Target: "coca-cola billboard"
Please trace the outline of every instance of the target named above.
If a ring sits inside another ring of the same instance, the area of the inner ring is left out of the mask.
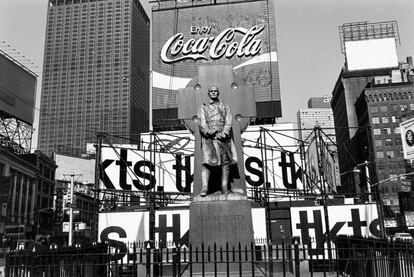
[[[234,74],[243,81],[245,85],[250,86],[254,88],[258,114],[258,118],[272,118],[281,116],[278,58],[277,54],[274,9],[272,1],[220,2],[213,4],[208,1],[202,1],[182,3],[171,1],[163,1],[152,8],[152,21],[153,25],[152,38],[152,95],[153,123],[155,127],[170,126],[178,124],[177,115],[177,96],[179,89],[185,88],[196,75],[198,65],[208,63],[233,65]]]
[[[179,33],[173,36],[166,42],[161,51],[161,59],[166,63],[171,63],[189,59],[196,60],[200,59],[205,60],[222,58],[223,56],[229,59],[233,57],[237,52],[237,57],[252,57],[258,54],[261,50],[261,40],[255,39],[256,35],[263,31],[264,25],[259,26],[254,26],[248,30],[244,28],[227,28],[215,37],[205,37],[197,39],[192,38],[186,41],[185,42],[183,33]],[[243,35],[240,43],[234,40],[237,33],[239,33]],[[208,55],[203,54],[208,51]]]

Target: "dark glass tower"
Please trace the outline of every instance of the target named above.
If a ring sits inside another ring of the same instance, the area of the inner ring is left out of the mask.
[[[138,133],[148,131],[149,121],[149,77],[150,31],[149,19],[138,0],[50,0],[47,23],[39,132],[38,149],[49,154],[53,152],[76,156],[85,153],[87,143],[95,143],[97,132],[106,132],[120,137],[137,138]],[[123,139],[112,137],[112,143],[128,142]]]

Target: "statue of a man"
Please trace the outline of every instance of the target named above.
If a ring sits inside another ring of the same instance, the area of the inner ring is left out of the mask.
[[[206,196],[208,193],[208,184],[212,167],[219,166],[221,167],[221,189],[223,194],[228,193],[229,173],[230,165],[237,163],[237,156],[235,146],[232,137],[232,115],[229,107],[219,100],[219,89],[213,86],[208,90],[209,102],[201,105],[198,110],[199,128],[201,135],[202,161],[202,171],[201,169],[202,187],[200,196]]]

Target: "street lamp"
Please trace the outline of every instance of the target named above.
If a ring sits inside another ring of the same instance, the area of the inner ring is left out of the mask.
[[[414,175],[414,172],[409,172],[411,173],[405,173],[392,177],[390,177],[386,179],[380,181],[372,185],[373,186],[377,186],[382,183],[395,179],[398,179],[402,177]]]
[[[338,176],[342,176],[349,173],[360,173],[361,171],[359,169],[355,168],[352,170],[350,170],[342,173]]]

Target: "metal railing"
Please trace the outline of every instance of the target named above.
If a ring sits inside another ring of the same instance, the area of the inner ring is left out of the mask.
[[[283,240],[273,244],[253,245],[215,245],[181,246],[177,245],[172,248],[152,248],[149,243],[124,243],[112,240],[107,243],[88,247],[54,249],[29,247],[29,249],[9,253],[6,257],[6,276],[10,277],[23,276],[64,277],[69,276],[74,277],[105,276],[109,277],[146,276],[293,276],[360,276],[364,277],[373,276],[404,276],[414,276],[414,248],[412,242],[394,242],[376,239],[347,237],[335,237],[333,245],[329,248],[324,245],[322,249],[313,242],[306,244],[300,244],[298,238],[291,241]],[[331,249],[332,253],[328,255],[327,249]]]

